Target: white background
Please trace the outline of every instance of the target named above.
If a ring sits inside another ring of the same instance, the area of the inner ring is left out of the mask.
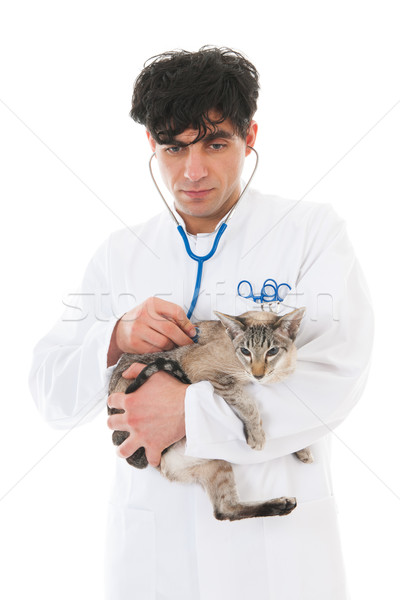
[[[257,117],[260,127],[257,147],[262,155],[254,187],[289,198],[328,202],[344,217],[370,285],[376,313],[376,335],[370,380],[361,402],[334,435],[334,477],[350,588],[353,600],[399,597],[399,506],[398,423],[399,250],[398,237],[400,106],[399,62],[400,50],[398,2],[359,1],[204,2],[46,1],[2,1],[0,12],[0,149],[1,245],[2,387],[0,507],[0,597],[11,600],[40,595],[41,599],[101,598],[105,518],[114,458],[105,412],[92,423],[67,433],[51,430],[37,414],[26,383],[33,347],[62,313],[62,298],[76,289],[88,260],[110,231],[144,220],[161,209],[147,172],[148,149],[144,131],[128,117],[133,82],[147,57],[172,48],[196,50],[203,44],[226,45],[242,51],[255,63],[261,75],[261,95]]]

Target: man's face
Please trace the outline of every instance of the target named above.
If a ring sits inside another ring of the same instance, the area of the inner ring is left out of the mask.
[[[217,133],[209,133],[200,141],[188,146],[181,146],[194,140],[198,134],[197,130],[188,129],[176,137],[173,144],[158,145],[147,131],[151,148],[156,155],[163,181],[175,199],[175,208],[184,220],[189,231],[193,233],[212,231],[218,222],[236,202],[240,194],[240,178],[245,158],[251,151],[247,146],[253,146],[257,132],[257,124],[253,121],[250,126],[246,140],[235,134],[231,121],[227,119],[218,125]],[[211,118],[215,118],[215,113],[210,113]]]

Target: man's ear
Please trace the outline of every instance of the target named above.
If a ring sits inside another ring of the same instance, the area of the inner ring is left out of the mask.
[[[252,120],[249,126],[246,138],[246,149],[245,156],[248,156],[252,151],[247,146],[254,147],[257,135],[258,127],[258,123],[257,125],[256,121]]]
[[[238,335],[245,329],[245,325],[244,321],[239,318],[215,311],[214,310],[214,314],[218,317],[225,328],[229,336],[233,339]]]
[[[153,153],[155,152],[156,147],[156,143],[151,134],[148,130],[146,130],[146,134],[151,148]]]

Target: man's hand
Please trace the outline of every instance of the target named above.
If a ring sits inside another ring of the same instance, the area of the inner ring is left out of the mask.
[[[113,408],[123,409],[125,413],[112,415],[107,420],[108,428],[113,430],[128,431],[130,435],[118,448],[117,452],[120,457],[125,458],[130,457],[139,447],[144,447],[149,464],[153,466],[159,466],[162,451],[185,436],[185,426],[184,403],[186,390],[188,385],[182,383],[172,376],[164,372],[158,372],[153,375],[137,390],[129,394],[121,393],[111,394],[108,399],[108,405]],[[136,377],[145,366],[134,362],[122,375],[128,379]]]
[[[190,322],[182,308],[176,304],[157,298],[151,297],[138,306],[124,314],[115,326],[110,343],[108,355],[108,366],[115,364],[123,352],[141,354],[169,350],[176,346],[182,346],[191,343],[191,339],[196,333],[194,325]]]

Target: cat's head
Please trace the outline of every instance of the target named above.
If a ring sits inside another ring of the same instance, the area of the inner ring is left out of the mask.
[[[232,341],[237,356],[249,378],[264,384],[278,382],[294,371],[296,362],[296,350],[294,341],[298,332],[301,320],[305,312],[305,308],[299,308],[288,314],[280,316],[268,311],[250,311],[238,316],[232,316],[221,313],[215,312]]]

